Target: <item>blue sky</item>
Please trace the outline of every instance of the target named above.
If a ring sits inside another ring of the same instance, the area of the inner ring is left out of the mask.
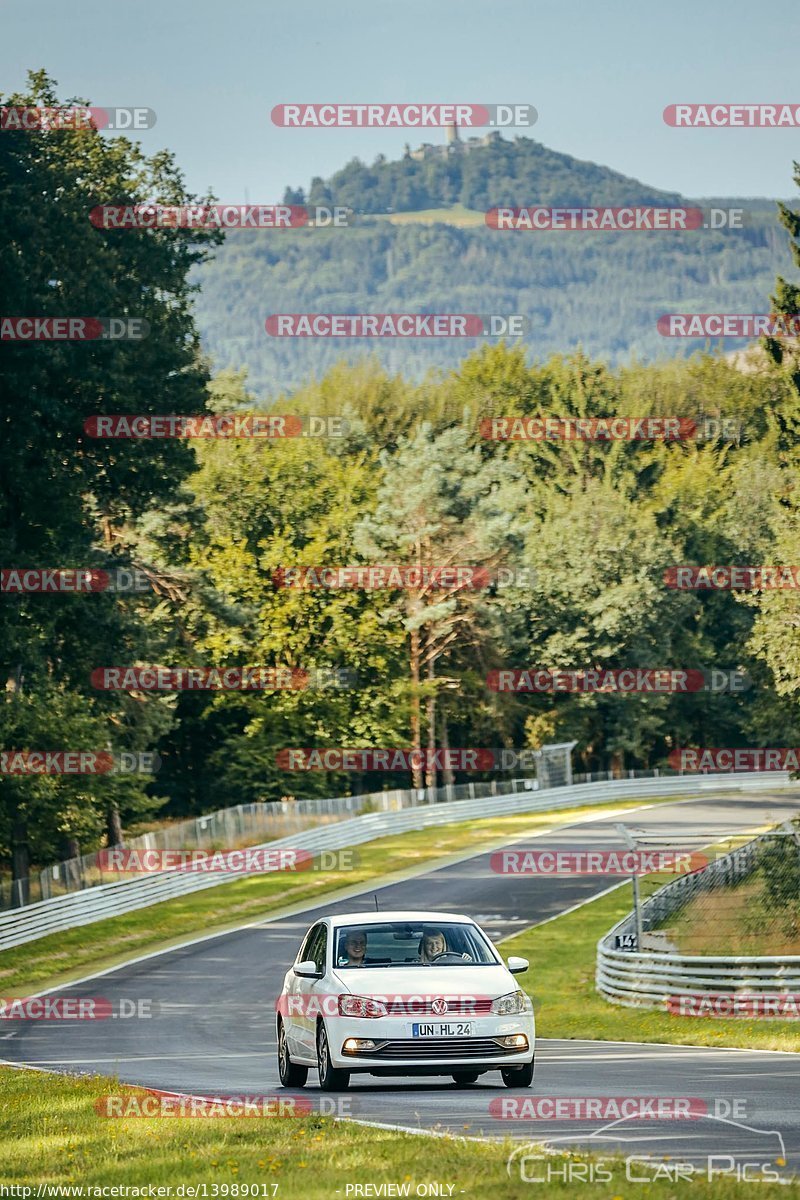
[[[748,0],[674,0],[668,7],[617,0],[546,3],[536,0],[314,0],[279,5],[275,0],[189,0],[141,0],[129,5],[100,0],[37,0],[27,5],[1,0],[0,85],[6,94],[22,86],[27,68],[44,66],[58,81],[61,95],[82,94],[96,104],[143,105],[157,110],[157,125],[140,136],[146,151],[172,148],[193,192],[211,187],[221,200],[271,202],[281,198],[286,183],[307,185],[312,174],[328,175],[355,155],[370,163],[378,153],[399,158],[404,142],[421,140],[412,130],[279,130],[269,120],[273,104],[294,101],[436,101],[533,103],[540,115],[532,136],[554,149],[599,162],[658,187],[690,195],[792,195],[792,161],[800,158],[800,129],[676,130],[663,125],[662,110],[669,102],[800,102],[800,6],[783,5],[777,20]],[[444,140],[437,130],[425,140]]]

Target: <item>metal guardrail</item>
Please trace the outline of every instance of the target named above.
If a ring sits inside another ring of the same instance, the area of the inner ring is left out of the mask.
[[[767,773],[744,776],[719,775],[623,780],[520,792],[510,795],[423,804],[401,810],[368,813],[267,842],[261,848],[288,847],[312,851],[347,848],[387,835],[477,818],[598,804],[611,800],[646,799],[650,797],[689,795],[705,791],[727,792],[793,786],[784,774]],[[0,914],[0,951],[68,929],[137,910],[179,896],[242,878],[238,873],[199,874],[186,871],[165,871],[107,884],[103,884]]]
[[[643,953],[614,950],[601,942],[598,946],[596,988],[607,1000],[622,1006],[652,1008],[674,1011],[681,996],[714,996],[754,992],[765,995],[800,991],[800,956],[687,956],[670,953]]]
[[[661,768],[629,770],[624,776],[610,771],[572,776],[571,753],[574,743],[547,745],[534,752],[536,777],[445,785],[437,789],[400,788],[359,795],[253,802],[231,806],[197,816],[161,825],[141,834],[124,837],[125,849],[166,850],[237,848],[280,838],[288,834],[371,811],[392,811],[421,804],[510,794],[523,790],[629,778],[678,777],[682,772]],[[27,877],[12,880],[0,872],[0,912],[117,881],[104,865],[102,852],[96,850],[45,866]]]
[[[510,794],[527,787],[553,786],[542,780],[532,778],[525,780],[501,780],[445,786],[438,789],[395,789],[352,796],[255,802],[237,805],[157,827],[147,832],[125,838],[123,845],[128,850],[171,850],[233,848],[271,841],[328,823],[351,818],[363,812],[388,811],[437,802]],[[12,881],[0,879],[0,911],[17,908],[118,880],[115,873],[104,866],[103,851],[93,851],[86,854],[51,864],[25,879]]]
[[[600,939],[597,946],[596,990],[610,1002],[627,1007],[658,1008],[672,1012],[681,1012],[680,997],[733,996],[754,991],[767,996],[800,991],[800,955],[690,955],[667,951],[631,951],[616,949],[617,936],[636,934],[635,915],[632,911]],[[748,877],[755,870],[759,847],[769,835],[764,834],[714,861],[704,868],[666,884],[641,905],[642,930],[652,930],[698,895],[717,886],[732,886]],[[738,1015],[748,1016],[744,1008]]]
[[[368,811],[391,811],[420,804],[510,794],[525,788],[546,788],[572,783],[571,755],[575,742],[544,745],[531,753],[536,776],[521,780],[507,779],[444,785],[439,788],[397,788],[359,795],[259,801],[237,805],[156,827],[141,834],[124,838],[126,849],[199,849],[234,848],[279,838],[332,821],[346,819]],[[48,865],[25,878],[7,879],[0,873],[0,910],[13,909],[117,880],[104,866],[102,852],[96,850]],[[659,775],[659,769],[636,774]]]

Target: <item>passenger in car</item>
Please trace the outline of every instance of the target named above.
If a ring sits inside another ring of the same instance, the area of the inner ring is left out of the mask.
[[[367,933],[362,930],[349,930],[346,936],[344,944],[346,959],[341,965],[360,967],[364,966],[367,946]]]

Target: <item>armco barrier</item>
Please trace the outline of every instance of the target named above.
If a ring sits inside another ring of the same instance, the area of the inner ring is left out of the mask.
[[[126,849],[214,849],[219,846],[237,847],[269,842],[330,822],[347,819],[365,812],[398,810],[417,805],[511,794],[530,788],[535,790],[572,784],[571,755],[575,742],[545,745],[531,752],[528,767],[535,775],[522,779],[494,778],[490,780],[421,788],[400,788],[347,796],[300,798],[242,803],[164,825],[124,838]],[[96,850],[46,865],[25,878],[6,880],[0,872],[0,911],[12,909],[118,880],[103,868],[102,854]],[[630,772],[630,777],[657,777],[665,772],[658,769]],[[679,774],[669,769],[666,774]]]
[[[617,950],[615,946],[617,936],[635,933],[635,916],[631,912],[601,938],[597,945],[596,989],[608,1001],[623,1006],[677,1010],[680,996],[703,997],[733,996],[754,993],[769,996],[800,992],[800,955],[759,956],[705,955],[685,955],[678,952]],[[654,928],[698,894],[721,882],[731,885],[745,878],[753,870],[758,844],[764,840],[762,836],[749,842],[698,871],[669,883],[657,891],[642,905],[641,914],[644,931]],[[736,1015],[749,1016],[744,1006]]]
[[[527,791],[508,796],[485,797],[412,807],[401,811],[369,813],[264,843],[262,848],[296,847],[312,851],[349,848],[387,835],[470,819],[527,812],[546,811],[617,800],[624,801],[651,797],[692,795],[707,792],[735,792],[792,787],[785,774],[767,773],[744,776],[719,775],[623,780],[560,787],[537,792]],[[143,908],[177,896],[222,884],[241,877],[234,873],[203,874],[178,871],[165,871],[94,887],[46,900],[0,915],[0,951],[54,933]]]
[[[774,995],[800,992],[800,956],[685,956],[677,954],[613,951],[601,943],[598,947],[596,988],[607,1000],[622,1006],[667,1009],[668,997],[748,993]]]

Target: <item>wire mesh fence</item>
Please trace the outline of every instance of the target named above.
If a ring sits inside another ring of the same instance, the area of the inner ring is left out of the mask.
[[[745,842],[740,834],[723,837],[694,857],[693,869],[668,882],[658,875],[645,876],[639,883],[639,912],[641,949],[688,955],[756,955],[800,954],[800,818],[795,819]],[[632,913],[631,933],[635,935],[637,912]]]
[[[237,849],[290,836],[308,829],[371,812],[396,811],[410,807],[512,794],[519,791],[566,786],[572,784],[571,755],[574,742],[545,746],[534,753],[535,773],[521,778],[446,785],[438,788],[396,789],[354,796],[257,802],[233,806],[187,820],[178,821],[123,840],[126,849],[146,850],[206,850]],[[0,876],[0,911],[17,908],[120,879],[119,871],[104,869],[101,849],[51,865],[25,878],[14,880]]]

